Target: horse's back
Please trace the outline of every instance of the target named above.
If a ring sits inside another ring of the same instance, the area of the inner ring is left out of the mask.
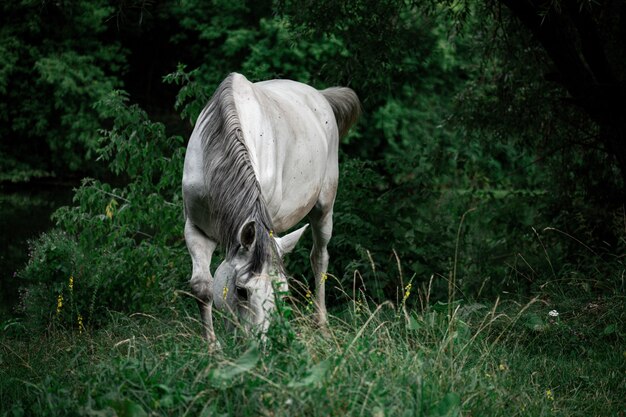
[[[326,201],[333,201],[338,179],[338,131],[333,111],[329,103],[319,91],[305,84],[288,80],[272,80],[251,84],[244,76],[235,73],[230,75],[231,91],[236,110],[236,115],[248,156],[276,232],[281,232],[293,226],[305,216],[322,196],[326,196]],[[207,189],[207,179],[216,173],[206,172],[208,165],[205,142],[212,139],[204,137],[207,126],[220,105],[214,102],[215,108],[205,108],[199,117],[189,142],[186,155],[183,176],[183,194],[186,216],[209,237],[217,238],[216,218],[211,218],[208,196],[213,193]]]
[[[271,80],[253,84],[240,75],[236,75],[233,84],[235,100],[245,142],[251,156],[251,160],[265,200],[277,231],[285,230],[293,226],[309,212],[323,192],[332,194],[333,200],[338,178],[338,133],[333,111],[329,103],[319,91],[305,84],[288,80]]]

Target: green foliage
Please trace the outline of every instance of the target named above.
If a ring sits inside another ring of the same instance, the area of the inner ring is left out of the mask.
[[[56,228],[32,242],[29,262],[19,274],[22,284],[21,315],[0,324],[0,415],[398,415],[441,416],[478,415],[612,415],[623,411],[624,273],[624,215],[589,202],[590,191],[615,179],[601,152],[565,142],[589,122],[576,111],[557,109],[563,95],[537,78],[536,49],[525,47],[528,35],[520,31],[512,55],[505,49],[482,58],[496,28],[472,2],[428,2],[423,5],[396,1],[280,2],[276,17],[269,2],[226,1],[102,2],[4,2],[0,35],[0,162],[3,180],[17,180],[61,170],[87,169],[93,174],[75,192],[74,203],[55,212]],[[290,298],[277,302],[277,313],[263,342],[225,331],[218,311],[215,322],[223,351],[207,354],[193,300],[184,294],[191,264],[183,240],[183,215],[180,189],[185,139],[169,132],[186,132],[161,96],[155,103],[129,80],[165,80],[153,90],[180,89],[174,104],[181,117],[193,123],[217,84],[231,71],[240,71],[253,81],[276,77],[293,78],[321,88],[334,84],[351,85],[362,99],[365,115],[341,145],[340,175],[327,288],[331,314],[328,335],[313,327],[308,233],[288,259],[287,269],[293,277]],[[137,75],[137,67],[144,44],[154,47],[163,65]],[[529,304],[504,299],[504,292],[537,296]],[[595,173],[583,185],[579,178],[587,168]],[[123,84],[130,93],[115,90]]]
[[[618,163],[611,154],[618,151],[604,144],[603,127],[585,105],[571,105],[577,101],[563,85],[566,74],[559,74],[548,53],[531,33],[506,8],[493,20],[493,9],[476,7],[474,19],[465,20],[465,24],[474,27],[471,45],[475,54],[483,58],[474,66],[469,68],[467,88],[457,97],[456,110],[460,122],[475,135],[489,138],[494,143],[512,148],[519,154],[533,155],[529,161],[535,174],[532,182],[549,193],[540,201],[544,206],[542,211],[552,226],[565,230],[594,248],[619,253],[621,228],[613,227],[614,217],[622,215],[622,180]],[[572,245],[564,249],[564,256],[575,256],[582,247],[571,241]],[[541,12],[547,16],[553,12],[551,5]],[[570,26],[561,24],[559,30],[568,31]],[[564,44],[558,49],[563,51],[573,46]],[[607,27],[605,35],[610,36],[611,28]],[[571,57],[579,57],[578,53],[571,53]],[[603,8],[592,8],[596,13]],[[577,41],[575,48],[582,44]]]
[[[376,300],[394,299],[403,278],[412,278],[417,287],[434,279],[433,297],[446,298],[451,280],[467,297],[496,294],[503,289],[527,292],[555,276],[566,276],[573,264],[564,258],[578,244],[562,236],[550,238],[552,275],[528,272],[544,262],[542,240],[532,229],[552,225],[554,204],[548,198],[550,185],[534,163],[536,157],[518,137],[492,136],[466,128],[470,125],[469,112],[458,110],[464,103],[473,108],[492,96],[493,82],[466,84],[464,78],[480,70],[482,62],[473,56],[471,26],[458,33],[446,19],[419,17],[411,7],[385,11],[377,25],[392,18],[394,47],[368,55],[364,41],[383,28],[370,25],[359,42],[346,35],[364,22],[358,13],[339,28],[333,23],[322,37],[300,36],[299,17],[272,17],[244,2],[225,3],[187,2],[163,5],[151,24],[178,16],[182,31],[171,40],[181,46],[194,40],[193,57],[211,49],[211,58],[190,71],[183,63],[163,79],[181,88],[175,106],[184,118],[193,121],[227,71],[244,71],[252,80],[286,76],[322,87],[331,82],[345,84],[351,79],[365,106],[365,115],[353,133],[344,139],[339,192],[335,207],[335,227],[330,249],[331,259],[330,271],[344,287],[351,287],[356,269]],[[93,149],[115,180],[86,180],[76,194],[75,207],[62,209],[55,216],[59,228],[79,246],[74,257],[65,262],[84,273],[75,277],[87,283],[83,300],[97,300],[89,304],[130,311],[160,304],[162,287],[172,291],[186,276],[189,267],[182,241],[182,217],[180,185],[184,140],[179,136],[168,137],[164,124],[155,123],[136,105],[129,105],[127,93],[109,92],[89,107],[113,127],[100,132],[100,139]],[[65,52],[60,59],[42,59],[39,64],[48,79],[64,91],[84,97],[90,93],[82,87],[102,78],[96,67],[71,72],[93,61],[75,52]],[[304,240],[289,259],[288,269],[295,278],[311,276],[307,254],[311,243]],[[25,275],[59,286],[69,278],[31,271],[27,267]],[[51,314],[59,289],[50,287],[45,298]],[[528,106],[530,98],[518,93],[519,106]],[[495,77],[498,67],[487,67],[486,76]],[[96,131],[85,125],[76,129],[92,134]],[[342,295],[330,292],[330,297],[340,303]],[[348,64],[357,57],[362,60],[358,67]],[[60,234],[50,237],[54,242],[66,239]],[[342,65],[351,72],[338,71],[334,65]],[[89,307],[89,320],[97,320]]]
[[[185,118],[189,118],[193,123],[216,87],[232,71],[243,73],[251,82],[275,78],[288,78],[307,83],[319,82],[319,88],[338,80],[333,62],[341,61],[349,52],[342,42],[335,37],[325,36],[315,40],[294,36],[289,20],[272,16],[269,9],[263,9],[262,5],[243,2],[213,2],[191,1],[172,6],[172,15],[181,17],[180,23],[185,31],[174,38],[174,42],[187,47],[186,42],[196,41],[200,64],[188,72],[185,65],[179,64],[176,70],[165,77],[165,81],[182,86],[176,101],[177,108]],[[211,60],[204,57],[210,52]]]
[[[180,63],[174,72],[166,75],[163,79],[164,83],[174,84],[181,87],[176,97],[175,106],[176,110],[180,111],[181,117],[188,119],[192,124],[196,120],[207,102],[209,101],[209,91],[195,80],[199,73],[199,68],[186,72],[186,65]]]
[[[112,315],[109,326],[80,335],[56,330],[43,337],[19,331],[15,323],[2,327],[0,398],[0,415],[242,415],[362,415],[453,416],[464,415],[515,416],[540,415],[613,415],[623,410],[623,321],[625,316],[623,296],[598,299],[544,292],[541,299],[522,305],[509,302],[484,305],[439,303],[421,312],[402,313],[388,303],[381,305],[363,302],[360,313],[344,308],[334,311],[327,336],[323,336],[306,315],[298,313],[306,307],[292,303],[291,329],[297,334],[297,348],[261,349],[255,340],[220,337],[224,350],[210,354],[198,331],[194,303],[179,299],[168,313],[160,317]],[[529,316],[542,321],[541,329],[527,327]],[[618,330],[607,334],[606,328],[615,322]],[[558,309],[559,317],[550,316],[549,311]],[[275,340],[271,334],[268,341],[271,347]]]
[[[127,184],[120,188],[92,179],[85,179],[73,198],[77,206],[62,208],[55,213],[54,217],[61,232],[50,233],[34,243],[30,261],[21,275],[28,281],[38,283],[36,291],[28,291],[24,303],[29,319],[36,323],[44,323],[54,312],[59,294],[68,294],[64,288],[70,276],[74,279],[73,298],[86,323],[99,324],[107,319],[106,309],[136,311],[154,308],[172,297],[180,279],[188,272],[188,261],[182,238],[182,203],[179,189],[184,153],[181,136],[166,137],[163,125],[149,121],[146,114],[136,106],[127,106],[125,94],[115,92],[96,105],[101,111],[113,119],[113,129],[101,131],[99,159],[106,162],[113,173],[128,176]],[[57,314],[61,322],[69,326],[76,317],[65,320]]]
[[[354,267],[366,275],[365,283],[380,288],[379,298],[391,297],[400,277],[381,275],[366,267],[373,262],[383,271],[394,271],[395,257],[392,248],[420,283],[432,276],[448,279],[457,270],[456,284],[468,297],[499,292],[503,289],[526,292],[554,276],[567,276],[572,267],[599,278],[597,269],[614,268],[611,277],[624,266],[616,262],[625,242],[615,219],[623,219],[623,213],[612,206],[619,174],[601,149],[595,149],[596,128],[580,110],[563,105],[563,90],[540,77],[545,71],[545,54],[533,44],[530,35],[506,16],[494,22],[491,7],[468,2],[416,3],[383,2],[387,9],[379,9],[372,2],[357,0],[338,5],[324,1],[302,7],[297,2],[279,1],[279,9],[305,30],[296,27],[303,36],[323,33],[345,43],[350,57],[358,56],[360,67],[344,65],[364,103],[365,113],[356,137],[348,138],[342,149],[346,152],[336,210],[335,243],[359,242],[350,246],[332,250],[334,272],[346,283],[352,280]],[[547,262],[541,255],[545,238],[549,241],[552,276],[528,270]],[[364,173],[359,162],[350,167],[349,156],[374,161]],[[547,232],[548,237],[533,232],[548,226],[564,231],[563,235]],[[445,281],[435,292],[439,298],[446,295]],[[371,48],[381,42],[385,47]]]
[[[29,285],[22,293],[21,309],[26,316],[31,318],[31,323],[44,327],[55,318],[77,329],[78,315],[88,310],[84,297],[74,295],[83,293],[77,289],[82,287],[82,282],[76,284],[73,276],[80,265],[84,264],[84,255],[80,250],[76,241],[65,233],[58,231],[53,231],[42,236],[32,245],[29,263],[19,277],[26,279]],[[73,288],[77,288],[76,293]]]
[[[119,74],[124,61],[124,54],[118,43],[104,38],[106,23],[113,10],[106,0],[85,2],[39,2],[35,1],[3,2],[0,11],[2,22],[0,45],[3,61],[0,65],[0,165],[5,176],[13,180],[41,176],[43,170],[47,176],[55,172],[71,172],[89,169],[98,129],[104,118],[91,106],[113,88],[120,85]]]

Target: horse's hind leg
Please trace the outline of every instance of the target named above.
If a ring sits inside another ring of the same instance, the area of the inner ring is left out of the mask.
[[[210,271],[210,266],[212,254],[216,247],[216,243],[210,239],[192,223],[188,218],[185,224],[184,234],[187,247],[192,259],[192,276],[190,280],[190,284],[192,292],[196,298],[200,312],[204,335],[209,344],[209,348],[219,348],[219,344],[216,339],[213,326],[212,313],[213,294],[212,293],[212,277]]]
[[[323,329],[327,323],[327,314],[325,302],[325,288],[326,274],[329,260],[329,256],[327,246],[332,234],[333,225],[332,220],[333,211],[332,206],[323,208],[317,205],[308,216],[310,221],[313,238],[313,246],[310,257],[311,263],[315,278],[316,304],[315,302],[318,323]]]

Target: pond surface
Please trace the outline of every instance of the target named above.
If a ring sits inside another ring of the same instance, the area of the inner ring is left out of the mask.
[[[14,309],[19,301],[19,279],[15,276],[16,272],[23,268],[28,259],[28,241],[35,238],[53,226],[50,216],[58,207],[70,204],[73,194],[72,185],[41,185],[19,184],[0,187],[0,321],[14,314]]]

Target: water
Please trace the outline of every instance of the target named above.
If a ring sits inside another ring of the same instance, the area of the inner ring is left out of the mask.
[[[22,185],[16,186],[4,186],[0,188],[0,321],[14,314],[14,308],[19,300],[19,291],[20,281],[14,274],[23,268],[28,259],[28,240],[35,238],[53,226],[50,216],[58,207],[70,204],[73,193],[71,185]]]

